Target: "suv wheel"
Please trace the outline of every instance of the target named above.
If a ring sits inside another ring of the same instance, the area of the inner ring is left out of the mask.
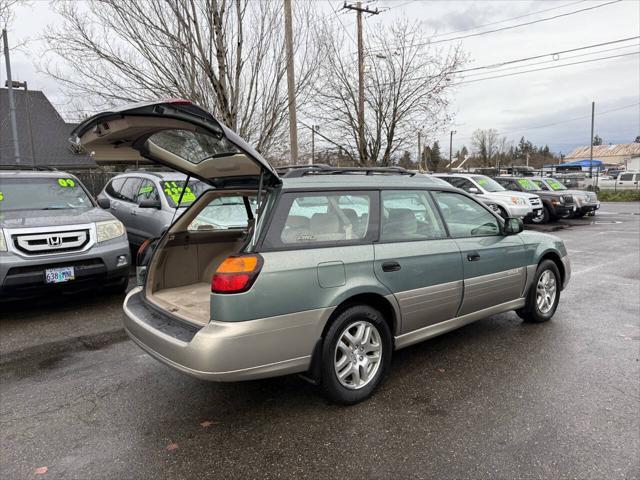
[[[381,382],[390,364],[392,349],[391,331],[379,311],[365,305],[356,305],[345,310],[337,317],[327,332],[322,350],[322,388],[325,394],[331,401],[342,404],[355,404],[369,397]]]
[[[553,316],[556,310],[560,296],[560,276],[559,271],[555,263],[550,260],[544,260],[537,268],[533,283],[527,295],[525,307],[515,312],[526,322],[540,323],[550,320]]]

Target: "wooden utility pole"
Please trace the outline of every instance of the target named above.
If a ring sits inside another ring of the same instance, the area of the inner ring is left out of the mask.
[[[418,169],[422,169],[422,164],[421,145],[421,130],[419,130],[418,133],[418,152],[417,163]]]
[[[312,153],[311,157],[310,164],[314,164],[315,162],[315,135],[319,127],[315,125],[311,125],[311,137]]]
[[[451,130],[453,131],[450,131],[450,140],[449,159],[448,172],[451,173],[452,167],[452,139],[454,134],[457,133],[455,130]]]
[[[589,174],[589,179],[593,178],[593,154],[594,132],[594,122],[595,106],[595,102],[592,102],[591,121],[591,132],[590,151]]]
[[[8,43],[7,30],[3,28],[2,32],[4,47],[4,52],[6,65],[8,94],[9,103],[10,119],[14,149],[14,156],[16,165],[20,165],[21,162],[20,155],[16,115],[16,110],[13,92],[13,84],[11,72],[11,68]]]
[[[357,11],[357,35],[359,88],[358,97],[358,147],[360,162],[365,165],[368,163],[365,141],[365,120],[364,109],[365,105],[364,90],[364,54],[363,33],[362,14],[367,13],[372,15],[376,15],[380,13],[378,9],[371,10],[366,7],[362,7],[362,2],[357,2],[355,6],[345,2],[343,6],[344,9]]]
[[[285,26],[285,37],[287,61],[287,75],[289,120],[290,140],[290,163],[295,165],[298,164],[297,118],[296,111],[295,86],[294,61],[293,44],[293,30],[291,8],[291,0],[284,0]]]

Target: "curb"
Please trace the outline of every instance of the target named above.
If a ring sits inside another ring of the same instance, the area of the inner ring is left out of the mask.
[[[128,337],[123,327],[114,329],[94,334],[72,337],[27,347],[23,349],[16,350],[6,353],[0,354],[0,367],[12,363],[31,360],[35,357],[40,356],[46,356],[83,350],[98,350],[106,346],[126,340]]]

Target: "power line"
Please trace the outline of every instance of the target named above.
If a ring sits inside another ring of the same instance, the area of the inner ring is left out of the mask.
[[[498,73],[521,68],[526,68],[534,66],[557,62],[559,59],[554,58],[550,60],[545,60],[540,62],[530,63],[526,65],[516,65],[502,69],[494,70],[491,72],[479,72],[466,75],[463,78],[485,75],[488,73]],[[633,44],[624,46],[590,52],[564,57],[563,60],[578,58],[600,54],[602,53],[640,47],[640,44]]]
[[[484,69],[526,61],[533,59],[559,55],[565,53],[603,46],[640,38],[640,36],[623,39],[566,50],[512,60],[485,66],[449,72],[451,76],[460,73]],[[529,70],[524,70],[520,72],[516,72],[509,74],[484,77],[473,80],[464,81],[463,79],[473,75],[464,76],[462,81],[456,84],[461,84],[474,82],[496,78],[500,78],[503,76],[509,76],[549,69],[573,65],[581,63],[588,63],[593,61],[604,60],[621,56],[636,54],[638,52],[633,52],[627,54],[617,55],[587,60],[580,62],[565,63],[555,66]],[[426,75],[407,79],[407,82],[412,82],[431,79],[433,76]],[[511,68],[525,68],[536,64],[530,65],[523,65]],[[591,55],[602,53],[607,50],[588,53]],[[385,82],[380,85],[391,85],[395,82]],[[492,72],[482,72],[479,74],[494,73]],[[630,45],[623,48],[626,48],[637,45]],[[567,58],[575,58],[580,56],[575,56]]]
[[[516,129],[499,132],[502,134],[505,134],[517,132],[521,132],[533,130],[542,128],[546,128],[576,121],[591,117],[591,115],[585,115],[573,118],[561,121],[548,124],[531,127],[527,127],[526,129]],[[599,112],[598,113],[599,116],[602,115],[622,110],[634,107],[640,106],[640,103],[635,103]]]
[[[529,131],[538,129],[551,127],[580,120],[583,120],[592,116],[590,115],[582,115],[584,116],[577,117],[547,124],[508,130],[504,131],[500,130],[497,132],[501,135],[505,135],[515,133],[524,133]],[[630,108],[635,107],[640,107],[640,103],[635,103],[602,111],[598,113],[599,116]],[[469,140],[473,137],[469,136],[470,137],[458,137],[458,140]]]
[[[609,56],[575,62],[568,63],[560,65],[553,66],[534,69],[517,72],[512,73],[508,74],[486,77],[459,82],[458,81],[457,85],[477,82],[487,80],[506,77],[528,73],[559,68],[598,61],[640,54],[640,51],[638,51],[629,53]]]
[[[584,46],[561,51],[557,51],[533,56],[496,63],[488,65],[461,70],[458,70],[452,73],[462,73],[471,71],[501,67],[511,64],[542,58],[549,56],[558,56],[562,54],[603,46],[620,43],[640,38],[640,36],[633,37],[629,37],[617,40]]]
[[[621,2],[623,0],[613,0],[608,2],[590,7],[587,7],[577,10],[523,23],[504,27],[486,31],[439,40],[432,41],[428,41],[411,45],[411,47],[417,47],[447,42],[469,38],[488,34],[531,25],[564,17],[596,9],[613,4]],[[369,49],[370,53],[384,50],[379,48],[377,49]]]

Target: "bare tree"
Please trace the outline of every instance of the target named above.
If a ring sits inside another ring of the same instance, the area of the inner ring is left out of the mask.
[[[14,14],[14,8],[19,5],[25,3],[24,1],[20,0],[0,0],[0,28],[7,28],[11,22],[13,18]]]
[[[69,96],[84,99],[90,110],[128,102],[170,97],[188,98],[214,113],[220,120],[265,153],[286,151],[287,126],[286,59],[283,35],[281,2],[240,0],[113,0],[107,2],[92,0],[85,4],[74,2],[58,2],[55,7],[63,19],[62,27],[45,32],[49,54],[41,67],[62,85]],[[310,25],[314,20],[311,5],[307,3],[297,6],[294,20],[296,27],[294,43],[297,79],[296,92],[299,103],[305,101],[319,61]]]
[[[419,128],[434,133],[451,119],[446,111],[449,103],[448,94],[453,84],[454,71],[464,62],[464,56],[459,47],[441,48],[418,45],[418,26],[400,19],[388,27],[369,33],[370,41],[381,47],[366,54],[365,111],[365,145],[360,150],[358,130],[357,64],[352,44],[346,40],[344,32],[336,28],[334,24],[325,23],[322,31],[321,42],[325,54],[320,69],[322,81],[318,82],[312,100],[308,105],[307,114],[315,118],[335,146],[341,147],[354,162],[361,165],[388,165],[393,162],[397,154],[413,144]]]
[[[493,159],[499,151],[499,143],[498,134],[495,129],[478,129],[473,132],[471,140],[473,146],[475,150],[475,154],[481,166],[488,167],[493,165]]]

